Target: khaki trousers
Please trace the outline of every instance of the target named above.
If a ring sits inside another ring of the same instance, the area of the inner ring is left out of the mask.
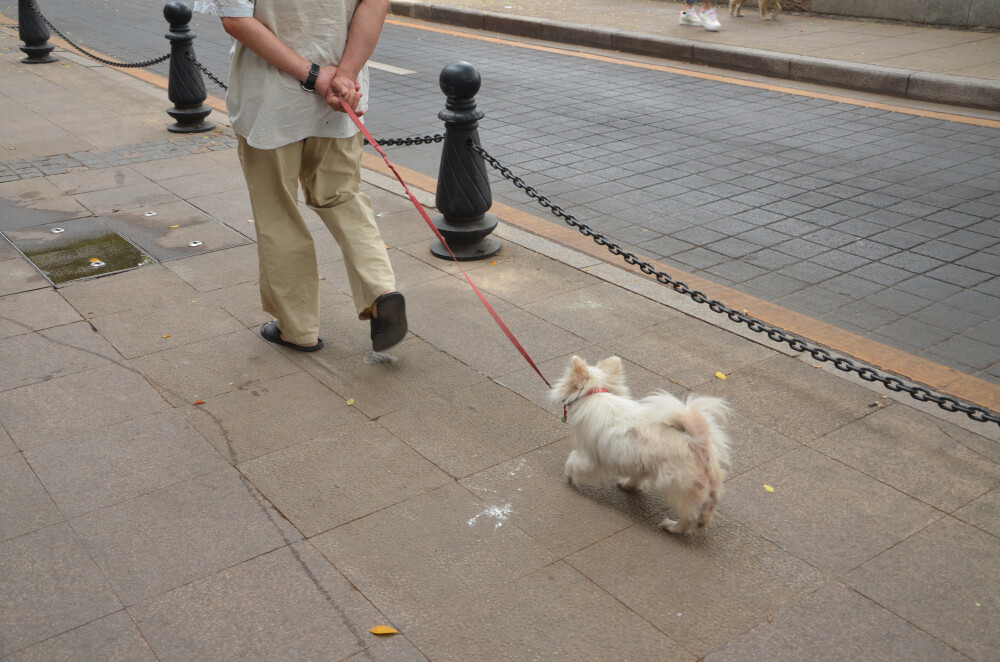
[[[238,150],[249,192],[258,242],[260,292],[263,309],[278,319],[281,332],[288,341],[298,344],[310,344],[317,340],[319,324],[319,284],[317,262],[313,239],[297,207],[298,186],[301,181],[306,204],[317,213],[340,246],[359,318],[366,319],[375,300],[379,295],[395,289],[395,280],[383,240],[375,222],[370,198],[360,191],[360,162],[364,138],[359,134],[351,138],[310,138],[274,149],[258,149],[251,146],[240,136]]]

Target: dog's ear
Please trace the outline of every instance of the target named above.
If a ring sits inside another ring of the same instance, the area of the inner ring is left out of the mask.
[[[620,379],[623,375],[623,366],[621,360],[618,356],[612,356],[601,361],[597,367],[603,372],[610,377],[615,377]]]
[[[571,370],[576,381],[585,381],[589,376],[589,370],[585,361],[578,356],[574,355],[571,359]]]

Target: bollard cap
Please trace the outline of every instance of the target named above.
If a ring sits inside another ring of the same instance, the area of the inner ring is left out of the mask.
[[[187,26],[190,22],[192,18],[192,11],[188,5],[180,0],[172,0],[165,4],[163,11],[164,18],[170,23],[171,28]]]
[[[465,99],[474,97],[481,87],[481,76],[475,66],[465,61],[460,61],[448,65],[443,68],[439,77],[439,84],[442,91],[449,99],[456,98]]]

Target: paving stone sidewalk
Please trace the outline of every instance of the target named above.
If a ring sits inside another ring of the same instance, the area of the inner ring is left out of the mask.
[[[999,660],[1000,430],[871,389],[708,321],[674,293],[609,264],[502,224],[504,247],[495,260],[467,264],[473,278],[550,378],[560,373],[574,352],[592,361],[613,353],[623,357],[633,391],[699,392],[726,397],[735,409],[733,465],[717,524],[683,539],[655,528],[666,506],[654,496],[626,494],[609,485],[570,489],[561,477],[570,437],[543,385],[498,331],[454,266],[429,255],[430,233],[391,181],[370,172],[364,176],[410,313],[411,333],[387,363],[371,360],[366,326],[354,318],[340,252],[314,219],[322,277],[324,351],[304,356],[261,340],[254,243],[166,260],[120,273],[52,287],[5,239],[0,245],[0,601],[0,660],[651,660],[844,660]],[[126,213],[174,224],[169,215],[143,216],[176,205],[197,212],[198,222],[253,237],[251,215],[233,149],[192,153],[0,183],[3,214],[33,214],[34,227]],[[165,140],[162,92],[118,73],[76,65],[34,69],[17,63],[10,38],[0,35],[0,108],[19,121],[0,130],[0,143],[32,154],[113,153]],[[368,630],[386,623],[401,633],[381,639]]]

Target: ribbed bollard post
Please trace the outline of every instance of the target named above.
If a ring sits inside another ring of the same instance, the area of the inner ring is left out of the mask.
[[[214,128],[215,124],[204,120],[212,110],[203,104],[207,97],[206,89],[200,72],[193,62],[194,56],[193,41],[195,37],[190,31],[191,9],[183,2],[173,0],[164,6],[163,13],[170,26],[170,31],[165,35],[171,44],[171,51],[168,87],[168,98],[175,106],[165,111],[177,122],[167,127],[169,131],[177,133],[189,133],[209,131]]]
[[[18,7],[18,22],[19,38],[25,45],[19,48],[28,56],[20,61],[30,64],[54,62],[59,59],[51,54],[54,46],[48,43],[50,33],[41,18],[34,0],[19,0]]]
[[[493,203],[485,161],[468,143],[479,145],[478,122],[485,115],[476,109],[475,96],[481,85],[481,77],[475,67],[467,62],[457,62],[444,67],[439,78],[439,84],[447,98],[446,107],[438,116],[445,122],[445,132],[436,193],[436,205],[441,214],[432,219],[458,260],[486,259],[501,250],[498,238],[489,236],[497,224],[497,218],[487,213]],[[434,240],[430,249],[434,256],[450,260],[450,255],[440,241]]]

